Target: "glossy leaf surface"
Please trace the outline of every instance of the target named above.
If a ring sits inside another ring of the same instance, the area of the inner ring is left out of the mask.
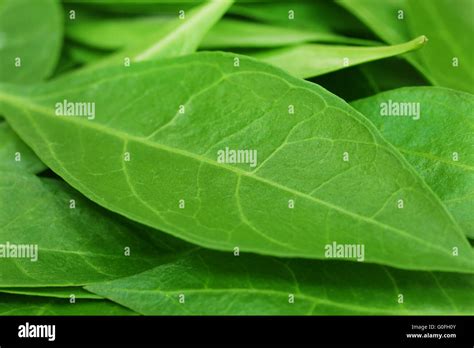
[[[73,304],[69,302],[69,299],[63,299],[39,297],[4,294],[0,294],[0,315],[5,316],[65,316],[82,315],[99,316],[138,315],[130,310],[110,301],[96,300],[78,300]]]
[[[442,200],[468,236],[474,237],[474,156],[472,150],[474,143],[474,98],[472,94],[436,87],[413,87],[389,91],[364,99],[353,102],[352,105],[371,120],[379,129],[387,140],[391,142],[417,170],[434,191]],[[403,103],[407,106],[415,105],[419,110],[419,119],[414,120],[417,116],[409,117],[381,116],[381,106],[389,104]]]
[[[85,288],[145,315],[433,315],[474,314],[474,298],[472,294],[474,276],[445,273],[402,271],[383,266],[338,262],[284,260],[248,255],[237,256],[201,250],[176,261],[134,276],[100,284],[89,285]]]
[[[396,150],[384,140],[370,122],[341,100],[318,86],[292,77],[278,69],[251,59],[222,53],[208,53],[133,65],[127,68],[114,67],[75,75],[21,93],[11,86],[3,86],[0,96],[2,110],[14,128],[48,166],[92,200],[127,217],[206,247],[223,250],[241,249],[270,255],[324,258],[324,247],[329,243],[364,244],[367,251],[366,260],[410,269],[474,272],[472,249],[459,228],[436,196]],[[98,109],[95,118],[59,116],[55,115],[55,104],[63,100],[95,102]],[[221,161],[218,156],[227,148],[252,151],[259,159],[253,162],[247,157],[235,164],[230,157]],[[176,94],[176,75],[186,82],[186,87]]]
[[[91,203],[74,190],[58,180],[44,179],[19,172],[1,172],[0,177],[0,238],[1,242],[0,275],[0,287],[13,287],[64,286],[79,285],[126,276],[151,268],[166,259],[167,255],[175,254],[177,249],[156,233],[138,225],[131,224]],[[24,250],[23,257],[10,250]]]

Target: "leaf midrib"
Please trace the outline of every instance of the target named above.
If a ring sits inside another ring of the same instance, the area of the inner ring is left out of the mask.
[[[268,185],[309,200],[337,211],[353,218],[361,220],[380,227],[389,230],[413,240],[422,245],[428,246],[445,254],[451,256],[449,251],[426,241],[407,232],[367,217],[347,210],[341,207],[287,187],[275,182],[256,175],[251,172],[247,172],[241,169],[217,162],[205,157],[187,151],[151,141],[145,138],[129,134],[112,128],[108,128],[100,124],[80,121],[73,118],[63,117],[63,121],[70,122],[108,134],[124,141],[134,141],[138,143],[159,149],[163,151],[194,159],[199,162],[204,162],[207,164],[233,172],[239,176],[245,176],[256,180]],[[0,98],[6,99],[25,111],[29,110],[22,105],[28,105],[30,109],[34,110],[49,117],[56,117],[51,114],[51,110],[41,105],[35,103],[31,100],[20,96],[0,93]]]

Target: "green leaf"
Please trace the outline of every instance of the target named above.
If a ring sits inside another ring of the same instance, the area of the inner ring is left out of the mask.
[[[56,0],[0,0],[0,81],[5,82],[25,83],[34,82],[46,78],[53,72],[59,58],[61,46],[63,26],[60,6]]]
[[[132,224],[94,205],[60,181],[49,179],[40,179],[32,175],[15,172],[2,172],[0,176],[0,244],[2,244],[0,259],[1,274],[0,287],[74,286],[131,275],[145,270],[157,265],[178,250],[177,246],[158,239],[159,235],[143,227]],[[9,257],[6,253],[7,245],[20,245],[37,246],[37,254],[31,253],[22,258]],[[127,247],[130,248],[130,257],[125,252]],[[71,208],[72,200],[76,208]]]
[[[375,0],[337,0],[337,3],[351,12],[371,29],[375,33],[386,42],[392,44],[398,44],[407,41],[413,36],[407,24],[407,16],[412,17],[408,12],[406,0],[387,0],[382,2]],[[431,77],[421,63],[418,56],[415,53],[410,55],[405,56],[408,61],[428,78],[432,82]],[[428,32],[421,35],[425,35],[429,38]]]
[[[371,123],[340,99],[318,86],[290,76],[276,68],[249,58],[223,53],[201,53],[182,57],[78,73],[28,90],[2,85],[0,89],[0,108],[14,129],[51,169],[92,200],[129,218],[206,247],[229,251],[238,246],[242,251],[290,257],[325,258],[325,245],[334,241],[345,244],[363,243],[367,251],[365,260],[410,269],[418,269],[474,272],[473,251],[462,232],[436,196],[397,151],[385,141]],[[56,116],[56,104],[65,101],[95,102],[97,113],[94,119],[83,117]],[[217,160],[225,149],[246,150],[258,161],[241,158],[240,164]],[[405,203],[403,209],[399,208],[401,198]],[[453,248],[457,248],[459,256],[453,255]],[[239,68],[233,65],[239,57]]]
[[[123,65],[127,57],[132,62],[136,62],[158,58],[167,57],[173,57],[187,54],[196,51],[200,43],[205,35],[209,30],[224,14],[234,1],[232,0],[211,0],[201,5],[194,8],[182,19],[178,18],[166,25],[166,28],[161,28],[157,23],[157,30],[153,31],[141,38],[141,40],[132,43],[122,50],[92,65],[93,68],[101,67],[112,64],[119,64]]]
[[[232,19],[222,19],[211,28],[200,44],[200,49],[259,47],[276,47],[313,41],[318,42],[330,42],[366,45],[375,43],[367,40],[345,37],[326,30],[314,30],[294,28],[287,28],[283,26],[264,24]],[[66,27],[66,36],[73,41],[96,48],[113,50],[122,48],[138,40],[151,31],[169,24],[173,20],[168,17],[158,16],[127,19],[121,18],[112,18],[108,19],[98,18],[89,18],[74,21]]]
[[[18,295],[0,294],[0,315],[5,316],[21,316],[25,315],[32,316],[49,316],[62,316],[85,315],[97,316],[136,315],[138,314],[111,301],[79,299],[73,304],[69,302],[69,299],[64,299],[37,297]]]
[[[436,85],[448,87],[474,93],[474,72],[472,68],[474,64],[474,51],[472,45],[472,38],[474,34],[474,24],[473,20],[474,4],[473,0],[457,0],[456,2],[445,0],[420,1],[411,0],[407,2],[409,12],[412,17],[408,24],[413,34],[418,35],[422,32],[429,37],[430,42],[425,51],[419,51],[417,55]]]
[[[255,53],[250,55],[261,60],[281,68],[293,75],[302,78],[309,78],[355,65],[402,54],[421,48],[426,41],[426,37],[422,36],[400,45],[373,47],[360,47],[308,44],[268,50]]]
[[[298,77],[308,78],[347,67],[343,59],[347,59],[347,66],[359,64],[408,52],[419,48],[424,44],[425,38],[421,37],[404,44],[385,47],[360,47],[319,45],[309,44],[247,53],[284,69]],[[203,40],[200,47],[204,49],[230,48],[277,47],[311,41],[323,41],[358,44],[367,44],[368,40],[360,40],[348,38],[323,30],[318,32],[300,29],[295,29],[227,19],[219,22],[209,32]],[[163,25],[167,20],[162,17],[151,18],[146,17],[139,19],[128,20],[120,19],[87,19],[79,21],[68,27],[68,37],[82,44],[101,49],[117,49],[139,40],[146,33],[155,28]],[[72,55],[77,57],[81,62],[90,63],[104,55],[105,51],[94,50],[79,46],[71,47]]]
[[[0,288],[0,293],[4,293],[20,295],[34,296],[56,298],[64,298],[71,299],[71,295],[76,299],[103,299],[103,297],[85,290],[81,287],[48,287],[40,288],[42,287],[34,288],[16,288]]]
[[[474,96],[470,94],[437,87],[409,87],[386,92],[351,103],[354,107],[369,118],[378,128],[387,140],[391,142],[406,158],[441,199],[459,223],[469,237],[474,237],[474,217],[472,213],[474,206],[474,155],[472,151],[474,144],[473,132],[474,128]],[[387,106],[390,101],[394,105],[402,102],[406,105],[419,105],[420,117],[417,121],[411,117],[381,116],[381,109],[383,105]]]
[[[66,27],[66,37],[73,41],[96,48],[104,50],[114,50],[123,48],[132,43],[143,38],[143,35],[149,35],[150,31],[157,32],[163,30],[163,26],[168,24],[176,19],[174,17],[160,16],[148,17],[130,18],[110,18],[92,17],[78,18],[74,21],[70,21]]]
[[[0,0],[0,82],[27,83],[36,82],[50,76],[55,68],[60,55],[63,26],[60,6],[56,0],[45,0],[40,2],[35,0]],[[18,137],[9,127],[0,114],[0,171],[9,170],[22,170],[32,173],[37,173],[44,170],[45,166],[37,157]]]
[[[204,38],[200,46],[201,49],[234,48],[259,47],[277,47],[307,42],[328,42],[350,44],[358,44],[362,45],[373,44],[375,42],[367,40],[352,38],[333,33],[328,30],[315,30],[292,28],[281,26],[255,23],[239,20],[233,20],[227,19],[219,22]]]
[[[352,263],[296,260],[286,260],[242,254],[238,257],[228,254],[201,250],[143,273],[113,281],[90,285],[85,288],[144,315],[374,315],[474,315],[474,303],[472,293],[474,276],[459,274],[404,271],[376,265],[364,265]]]
[[[118,15],[116,14],[137,15],[143,14],[150,15],[156,14],[165,15],[176,15],[179,10],[189,10],[194,6],[204,3],[207,0],[142,0],[138,1],[122,0],[62,0],[63,4],[66,9],[76,9],[98,12],[102,15]]]
[[[23,171],[29,173],[38,173],[46,169],[46,167],[27,145],[15,134],[6,122],[0,121],[0,172],[16,170]]]
[[[386,0],[382,1],[374,0],[337,0],[336,2],[351,12],[365,24],[375,33],[381,38],[388,43],[395,44],[409,40],[412,35],[406,24],[406,16],[409,16],[406,12],[406,0]],[[403,18],[399,19],[399,11],[403,11]]]
[[[427,35],[429,42],[424,49],[407,57],[432,83],[441,86],[467,91],[474,93],[474,74],[471,68],[474,64],[474,53],[472,49],[470,39],[474,34],[474,25],[472,19],[472,14],[474,10],[474,3],[470,0],[449,1],[445,0],[392,0],[388,1],[366,0],[341,0],[340,3],[370,27],[376,34],[389,43],[395,44],[405,40],[410,36],[421,35]],[[457,58],[456,67],[453,58]],[[404,17],[399,19],[400,15]]]
[[[232,14],[249,18],[267,23],[280,25],[289,28],[300,28],[318,31],[326,31],[336,33],[346,33],[356,37],[364,37],[368,34],[366,29],[362,23],[349,13],[332,2],[325,0],[301,0],[297,1],[281,0],[272,0],[270,1],[244,1],[238,2],[228,11]]]

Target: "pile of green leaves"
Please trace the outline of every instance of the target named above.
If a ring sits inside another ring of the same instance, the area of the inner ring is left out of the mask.
[[[212,0],[207,1],[43,0],[0,0],[0,243],[38,245],[38,260],[0,256],[0,315],[304,315],[365,315],[474,314],[474,186],[473,121],[474,93],[472,0],[428,0],[250,1]],[[217,162],[216,153],[225,148],[258,150],[257,166]],[[95,115],[89,118],[58,116],[55,107],[64,101],[95,103]],[[334,244],[364,245],[364,260],[327,258],[326,246]],[[389,102],[419,104],[420,118],[381,116],[381,104]]]

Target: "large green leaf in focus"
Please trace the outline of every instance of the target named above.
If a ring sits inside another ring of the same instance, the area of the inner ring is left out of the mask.
[[[365,244],[367,261],[414,269],[474,272],[473,251],[462,232],[438,199],[398,151],[383,139],[373,124],[340,99],[317,85],[290,76],[279,69],[246,57],[223,53],[200,53],[183,57],[82,72],[30,89],[0,85],[0,108],[14,129],[51,169],[92,200],[129,218],[206,247],[222,250],[239,250],[288,257],[324,258],[326,243]],[[97,111],[93,119],[85,117],[56,116],[56,104],[65,101],[93,102]],[[230,150],[246,150],[256,161],[243,157],[238,164],[217,156]]]
[[[226,254],[202,250],[142,273],[113,281],[90,285],[85,288],[145,315],[455,315],[474,315],[474,298],[472,291],[474,284],[474,276],[447,273],[403,271],[382,266],[350,263],[300,260],[295,259],[285,260],[244,254],[236,257],[231,253]]]
[[[157,265],[169,256],[177,253],[180,249],[148,229],[128,222],[91,203],[65,184],[57,180],[40,178],[19,172],[0,172],[0,241],[2,253],[0,259],[0,287],[25,287],[66,286],[81,285],[125,276],[146,270]],[[12,245],[38,245],[37,258],[32,253],[22,258],[8,257],[5,250]]]
[[[57,0],[0,0],[0,81],[5,82],[25,83],[34,82],[48,77],[53,71],[59,58],[61,48],[63,27],[61,9]]]
[[[474,237],[474,156],[472,151],[474,144],[474,96],[467,93],[436,87],[408,87],[378,94],[371,97],[353,102],[352,106],[368,117],[378,128],[387,140],[397,147],[397,148],[413,166],[441,199],[464,230],[467,236]],[[416,120],[411,117],[381,116],[381,106],[390,102],[395,103],[418,103],[420,110],[420,118]]]
[[[79,299],[74,303],[70,303],[68,299],[49,298],[29,296],[4,294],[0,294],[0,316],[72,316],[76,315],[103,316],[132,315],[138,314],[130,310],[110,301],[100,300],[93,300]]]

